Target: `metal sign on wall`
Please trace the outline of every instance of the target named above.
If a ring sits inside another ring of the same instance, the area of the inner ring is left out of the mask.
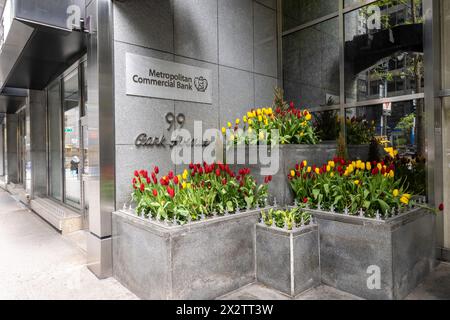
[[[192,66],[153,58],[129,53],[126,53],[126,94],[130,95],[185,101],[203,103],[208,104],[212,104],[212,75],[209,69],[200,68]]]

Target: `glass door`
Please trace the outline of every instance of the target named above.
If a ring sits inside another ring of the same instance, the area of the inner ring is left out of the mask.
[[[80,100],[79,77],[78,70],[75,71],[63,79],[63,122],[64,160],[63,164],[64,168],[64,198],[66,203],[77,208],[82,209],[81,188],[82,150],[80,123]]]

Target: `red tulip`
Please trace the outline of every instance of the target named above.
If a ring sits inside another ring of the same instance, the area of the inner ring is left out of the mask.
[[[225,185],[227,184],[227,179],[224,178],[222,181],[222,184]]]
[[[444,211],[445,208],[443,203],[442,202],[439,206],[439,210],[442,211]]]
[[[308,199],[306,196],[303,200],[304,205],[305,204],[308,203]]]
[[[176,185],[179,184],[179,179],[176,175],[173,180]]]
[[[172,180],[174,178],[174,174],[173,171],[169,171],[168,176],[169,180]]]
[[[220,170],[221,169],[216,169],[216,173],[215,171],[216,175],[217,176],[219,177],[221,173]]]
[[[159,167],[157,166],[155,166],[154,171],[155,174],[159,174]]]
[[[173,198],[174,198],[175,194],[175,192],[171,187],[167,187],[167,191],[170,197]]]
[[[142,184],[140,186],[140,191],[143,192],[144,192],[145,188],[145,186],[146,185]]]
[[[146,180],[147,184],[150,184],[151,182],[150,178],[147,177]]]
[[[136,169],[136,171],[134,171],[134,175],[135,177],[139,177],[139,173]]]
[[[156,189],[153,190],[153,194],[156,198],[158,195],[158,193]]]

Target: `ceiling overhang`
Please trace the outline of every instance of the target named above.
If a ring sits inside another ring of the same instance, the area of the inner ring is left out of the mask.
[[[7,87],[38,90],[44,89],[52,79],[69,67],[86,52],[87,40],[87,34],[79,30],[76,23],[71,27],[67,21],[71,21],[71,15],[75,12],[81,21],[84,16],[84,0],[63,0],[59,1],[47,0],[15,0],[6,5],[5,10],[11,10],[7,24],[7,30],[0,49],[0,88],[2,92]],[[75,9],[80,7],[80,12]],[[80,21],[76,19],[72,21]]]

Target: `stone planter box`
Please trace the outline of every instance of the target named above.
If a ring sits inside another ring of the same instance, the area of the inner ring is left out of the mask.
[[[158,300],[175,299],[186,300],[213,299],[256,281],[255,270],[255,226],[260,216],[260,209],[237,214],[209,219],[190,223],[184,226],[167,226],[163,224],[136,216],[131,212],[120,211],[113,213],[113,275],[122,284],[141,298]]]
[[[294,195],[289,183],[288,176],[291,171],[299,161],[307,160],[309,165],[322,165],[335,156],[337,151],[337,147],[335,143],[326,144],[310,145],[279,145],[279,157],[274,156],[273,161],[277,161],[279,165],[275,166],[278,170],[272,175],[273,179],[269,187],[269,194],[277,199],[277,203],[282,206],[294,204]],[[265,159],[259,157],[259,148],[256,146],[239,146],[224,151],[224,159],[233,169],[237,171],[242,168],[249,167],[252,171],[252,175],[256,178],[259,183],[263,183],[266,175],[261,173],[261,167],[269,167],[265,163]],[[253,159],[250,155],[255,155]],[[267,157],[271,156],[270,152]]]
[[[319,228],[320,240],[320,254],[322,283],[367,299],[382,299],[389,300],[405,298],[413,289],[419,285],[435,266],[435,216],[427,210],[421,209],[415,209],[384,221],[311,210],[316,219]],[[376,283],[377,271],[379,271],[380,288],[372,287]],[[369,289],[368,281],[371,285]]]
[[[256,275],[258,282],[291,296],[294,297],[306,290],[320,284],[319,247],[318,230],[317,225],[313,224],[291,231],[273,227],[269,227],[261,223],[256,226]]]

